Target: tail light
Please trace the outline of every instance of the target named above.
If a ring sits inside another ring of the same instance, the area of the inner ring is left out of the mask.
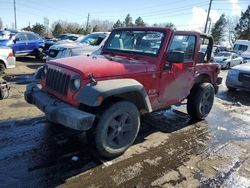
[[[7,58],[15,56],[14,55],[12,50],[8,55],[8,57]]]

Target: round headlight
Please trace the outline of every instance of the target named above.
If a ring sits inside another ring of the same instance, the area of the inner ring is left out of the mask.
[[[81,83],[80,77],[76,76],[72,78],[71,81],[70,88],[72,92],[77,92],[75,91],[79,90]]]
[[[80,78],[76,78],[78,79],[74,79],[73,84],[74,82],[74,87],[77,91],[80,87]]]

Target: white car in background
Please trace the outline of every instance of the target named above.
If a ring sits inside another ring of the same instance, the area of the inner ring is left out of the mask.
[[[241,56],[243,58],[243,62],[246,63],[250,63],[250,48],[249,50],[242,53]]]
[[[217,63],[219,63],[221,68],[228,69],[230,69],[232,67],[243,63],[243,58],[236,54],[237,53],[225,52],[220,52],[216,54],[215,54],[214,58],[214,62]]]
[[[233,67],[231,70],[229,70],[226,81],[226,85],[229,91],[234,91],[237,89],[241,89],[250,91],[250,63],[247,63]]]
[[[91,55],[92,53],[93,52],[97,50],[103,46],[110,33],[111,32],[95,32],[86,36],[80,40],[78,40],[74,42],[58,44],[59,45],[56,44],[50,47],[48,51],[47,61],[55,59],[63,58],[72,56],[87,55]]]
[[[14,68],[15,66],[15,62],[16,60],[13,54],[13,50],[11,48],[7,47],[0,47],[0,76],[3,73],[6,68]]]

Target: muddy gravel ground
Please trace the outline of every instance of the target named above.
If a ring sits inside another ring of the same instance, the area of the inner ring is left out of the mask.
[[[228,92],[224,83],[220,86],[220,90],[216,97],[212,111],[205,121],[193,122],[186,113],[185,106],[174,106],[170,109],[144,116],[141,121],[141,130],[135,143],[122,156],[108,161],[99,157],[94,149],[87,141],[84,133],[76,132],[46,121],[42,113],[34,107],[25,103],[22,96],[26,84],[31,81],[31,75],[43,62],[36,63],[33,58],[19,58],[17,64],[17,69],[7,70],[3,78],[11,82],[10,98],[0,101],[0,187],[52,187],[56,186],[67,187],[238,187],[250,187],[250,93],[242,91]],[[222,71],[221,76],[226,77],[227,71]]]

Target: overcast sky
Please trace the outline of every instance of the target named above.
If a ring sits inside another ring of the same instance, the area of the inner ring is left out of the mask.
[[[209,0],[122,0],[124,1],[116,0],[87,0],[38,0],[16,0],[17,18],[17,25],[19,29],[29,25],[35,24],[36,22],[43,23],[46,16],[49,20],[50,24],[59,19],[72,22],[76,22],[80,24],[86,23],[87,15],[90,12],[90,19],[97,19],[115,21],[118,19],[124,20],[124,18],[129,12],[135,20],[138,16],[141,16],[145,22],[149,24],[167,22],[171,22],[175,24],[178,29],[200,30],[198,29],[203,26],[206,19],[206,13],[209,4]],[[216,22],[220,15],[224,12],[226,15],[235,16],[240,15],[240,11],[245,11],[250,2],[250,0],[213,0],[211,14],[212,23]],[[1,17],[5,27],[11,28],[14,22],[13,0],[0,0],[0,17]]]

